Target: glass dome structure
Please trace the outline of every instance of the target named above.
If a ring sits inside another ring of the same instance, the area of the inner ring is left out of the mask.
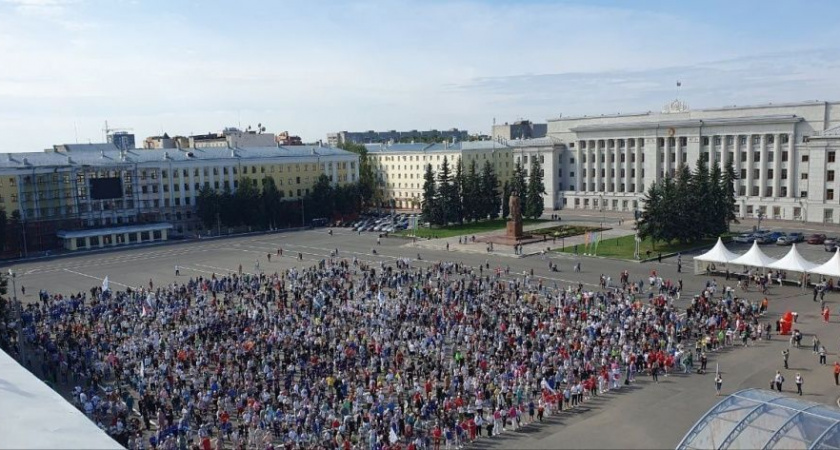
[[[700,449],[836,449],[840,450],[840,410],[826,405],[788,397],[782,393],[759,389],[746,389],[729,395],[710,410],[696,423],[677,446],[677,450]]]

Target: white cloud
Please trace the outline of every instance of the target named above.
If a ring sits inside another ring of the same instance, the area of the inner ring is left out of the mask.
[[[765,35],[762,42],[738,36],[718,23],[674,13],[546,2],[497,4],[474,1],[364,1],[328,4],[301,1],[232,7],[207,3],[150,6],[126,1],[92,5],[68,0],[0,0],[0,119],[0,151],[37,149],[72,139],[74,120],[82,138],[98,139],[103,120],[133,128],[140,137],[165,130],[171,133],[203,132],[233,124],[262,122],[278,131],[287,129],[312,141],[338,129],[446,128],[455,127],[487,132],[493,117],[543,119],[561,112],[604,112],[656,108],[675,94],[674,80],[684,80],[683,93],[694,106],[834,96],[838,59],[832,51],[770,54],[772,49],[808,44],[807,40],[790,43]]]

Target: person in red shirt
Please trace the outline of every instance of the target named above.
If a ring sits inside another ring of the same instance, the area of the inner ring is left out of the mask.
[[[433,442],[434,446],[434,450],[440,450],[441,439],[442,433],[441,428],[436,424],[432,431]]]

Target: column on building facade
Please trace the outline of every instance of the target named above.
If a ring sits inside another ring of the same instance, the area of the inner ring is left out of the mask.
[[[671,153],[670,138],[666,137],[664,140],[664,177],[666,178],[671,175]]]
[[[795,183],[797,176],[795,172],[795,163],[796,157],[794,154],[794,134],[790,134],[788,137],[788,162],[787,197],[792,198],[798,197],[795,191],[797,187]]]
[[[767,138],[767,134],[761,134],[760,139],[759,183],[759,197],[766,197],[767,176],[768,170],[772,165],[768,164]]]
[[[583,191],[588,193],[590,190],[590,184],[592,184],[594,179],[593,169],[594,165],[594,159],[596,152],[594,151],[595,141],[588,141],[587,148],[585,154],[586,154],[585,173],[584,171],[585,177],[582,179],[585,181]]]
[[[773,165],[774,175],[771,181],[773,188],[773,197],[781,197],[781,164],[781,134],[774,134],[773,153],[774,154]]]
[[[735,187],[735,191],[736,195],[740,195],[740,186],[746,182],[741,177],[742,162],[741,159],[741,146],[740,135],[733,135],[733,163],[734,169],[736,176]]]
[[[142,237],[142,232],[138,231],[134,233],[137,235],[137,239],[136,241],[137,243],[141,243],[143,242]]]
[[[603,166],[604,172],[604,193],[612,192],[614,189],[613,182],[613,178],[611,173],[613,166],[612,158],[614,158],[617,144],[616,140],[612,140],[613,142],[612,146],[609,145],[609,139],[605,148],[605,153]]]
[[[746,196],[752,196],[752,190],[754,183],[753,171],[754,167],[753,140],[753,135],[746,135],[746,151],[747,155],[746,174]]]
[[[716,140],[718,136],[713,135],[709,137],[709,153],[708,166],[710,170],[716,162],[716,155],[717,149]],[[721,148],[724,149],[725,142],[721,136]]]
[[[623,178],[624,186],[623,193],[631,193],[631,185],[632,177],[631,179],[632,159],[632,150],[637,144],[636,139],[631,138],[625,140],[625,152],[624,150],[625,160],[624,167],[625,173]],[[633,146],[630,144],[633,143]]]
[[[640,193],[644,192],[643,186],[642,169],[642,158],[644,147],[643,148],[644,138],[636,138],[635,161],[634,165],[635,171],[635,192]]]
[[[117,239],[117,235],[116,233],[112,233],[111,236],[111,246],[115,246],[118,244]]]
[[[583,190],[582,188],[583,172],[582,151],[581,147],[584,141],[578,141],[575,151],[575,163],[574,167],[575,173],[575,191],[579,192]]]
[[[614,181],[613,186],[613,192],[618,193],[622,191],[621,186],[622,182],[621,171],[621,157],[623,154],[622,148],[619,144],[624,142],[624,148],[626,151],[627,144],[626,140],[622,139],[616,139],[616,145],[615,149],[614,154],[615,159],[613,167],[615,172],[613,178]]]
[[[728,151],[727,142],[729,138],[730,137],[726,135],[721,136],[721,143],[722,141],[720,156],[718,163],[722,174],[726,169],[727,161],[728,155],[727,157]]]
[[[91,248],[90,237],[85,237],[84,239],[85,245],[84,249],[89,249]]]
[[[674,173],[675,173],[681,165],[685,162],[682,157],[683,151],[682,151],[684,147],[681,146],[679,136],[675,140],[674,146],[672,150],[674,151],[674,157],[673,161],[675,166]]]
[[[602,192],[601,185],[603,180],[601,172],[603,168],[602,158],[604,153],[604,149],[600,144],[598,140],[596,140],[595,155],[594,157],[595,161],[595,181],[594,192]]]
[[[131,242],[130,241],[129,233],[123,233],[123,244],[127,244]]]

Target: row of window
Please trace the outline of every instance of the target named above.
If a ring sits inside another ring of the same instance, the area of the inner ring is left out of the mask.
[[[626,143],[631,148],[635,147],[636,138],[630,138],[626,139],[614,139],[586,140],[580,141],[580,148],[583,149],[596,147],[601,148],[614,148],[617,142],[619,148],[624,148]],[[716,145],[734,145],[735,141],[735,136],[724,136],[718,136],[710,137],[705,135],[702,139],[702,145],[707,146],[713,142]],[[656,144],[660,147],[666,146],[666,141],[669,147],[679,146],[683,147],[688,145],[688,137],[668,137],[670,138],[659,137]],[[785,144],[790,142],[790,134],[780,134],[780,143]],[[766,144],[775,144],[775,135],[770,134],[765,135]],[[761,135],[752,135],[752,141],[753,145],[760,145],[761,141]],[[747,145],[748,140],[747,136],[741,135],[739,138],[739,145]],[[640,147],[644,147],[645,139],[640,137],[641,141]],[[570,143],[570,147],[574,147],[574,143]]]

